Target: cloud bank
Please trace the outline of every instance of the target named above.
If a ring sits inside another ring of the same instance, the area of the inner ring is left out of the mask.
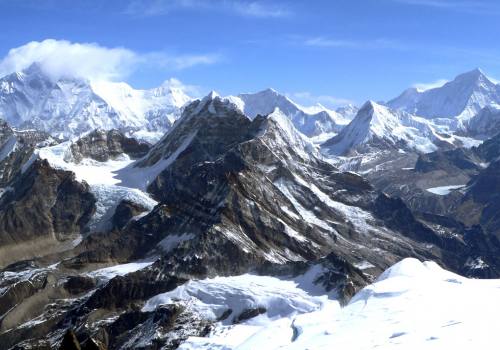
[[[153,16],[164,15],[177,10],[212,11],[216,11],[248,17],[265,18],[274,18],[287,17],[291,15],[290,9],[282,5],[269,0],[265,1],[231,0],[220,0],[216,1],[208,0],[134,0],[129,2],[124,11],[125,14],[137,16]]]
[[[64,40],[47,39],[43,41],[34,41],[10,50],[5,57],[0,60],[0,76],[23,70],[35,62],[40,64],[43,71],[55,80],[66,77],[74,77],[92,80],[107,80],[111,81],[123,79],[142,66],[155,66],[162,69],[179,70],[188,68],[196,65],[213,64],[219,60],[219,56],[214,54],[202,55],[171,55],[161,52],[155,52],[143,54],[135,52],[129,49],[120,47],[112,48],[101,46],[95,43],[75,43]]]
[[[366,49],[389,49],[404,50],[408,48],[404,45],[396,41],[382,38],[370,40],[350,40],[320,37],[309,38],[303,43],[307,46],[315,47],[334,48]]]

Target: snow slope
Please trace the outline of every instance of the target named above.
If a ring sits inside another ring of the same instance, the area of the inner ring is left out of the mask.
[[[498,297],[500,290],[500,280],[475,280],[462,277],[444,270],[432,262],[422,262],[409,258],[398,263],[383,273],[376,282],[362,290],[342,310],[334,300],[327,300],[302,313],[289,313],[284,317],[266,320],[263,324],[253,321],[229,327],[221,325],[209,338],[189,338],[187,342],[181,345],[180,349],[301,349],[361,349],[493,349],[500,341],[500,335],[496,330],[496,322],[500,308]],[[246,281],[246,285],[224,283],[240,290],[240,295],[260,296],[266,287]],[[231,305],[231,295],[221,282],[217,299],[225,305]],[[283,285],[279,289],[285,294],[290,291],[285,282],[276,282]],[[183,297],[187,296],[179,290],[171,293]],[[207,296],[200,290],[196,295],[202,295],[208,303]],[[299,293],[293,297],[298,300]]]

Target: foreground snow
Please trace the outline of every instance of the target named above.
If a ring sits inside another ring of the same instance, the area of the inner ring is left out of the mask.
[[[500,280],[471,280],[446,271],[433,262],[422,263],[415,259],[405,259],[382,274],[376,282],[359,292],[346,307],[341,309],[335,300],[312,295],[290,281],[248,275],[192,282],[173,291],[153,298],[145,306],[146,311],[154,309],[157,305],[177,299],[189,300],[190,304],[216,318],[223,309],[232,308],[239,311],[249,307],[264,306],[269,312],[241,324],[231,326],[221,323],[209,338],[189,338],[179,349],[392,349],[489,349],[500,343],[500,334],[496,331],[496,320],[500,311]]]

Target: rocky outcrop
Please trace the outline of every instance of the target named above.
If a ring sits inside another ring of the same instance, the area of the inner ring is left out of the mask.
[[[150,150],[150,145],[146,142],[127,137],[122,133],[117,130],[106,131],[106,130],[97,129],[86,135],[80,138],[75,142],[71,144],[71,152],[75,162],[79,162],[85,158],[90,158],[102,162],[112,159],[114,159],[123,154],[127,154],[130,158],[135,159],[143,157]]]
[[[35,130],[14,130],[6,123],[0,120],[0,188],[6,186],[22,171],[23,165],[30,161],[36,148],[52,145],[58,143],[50,135],[44,132]]]
[[[0,198],[0,247],[2,259],[2,264],[19,260],[23,257],[28,258],[42,254],[47,254],[61,246],[61,242],[73,239],[82,232],[95,209],[95,197],[89,192],[89,188],[86,184],[77,182],[73,173],[51,168],[47,161],[36,160],[23,174],[12,181],[9,188]]]
[[[481,168],[478,163],[480,163],[480,159],[471,150],[459,148],[461,149],[445,151],[439,151],[420,155],[415,165],[415,171],[425,173],[433,171],[442,170],[450,173],[459,171],[472,172],[480,170]]]
[[[143,213],[148,211],[148,209],[141,205],[137,203],[127,200],[122,200],[118,205],[115,210],[114,214],[112,218],[112,222],[113,228],[117,229],[121,229],[133,218]]]
[[[493,161],[487,168],[480,172],[477,176],[473,178],[466,193],[456,211],[459,218],[465,223],[469,225],[481,225],[485,231],[493,235],[500,240],[500,161]]]

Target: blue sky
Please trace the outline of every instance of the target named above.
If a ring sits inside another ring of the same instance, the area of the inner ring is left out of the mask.
[[[319,102],[331,106],[349,101],[359,104],[368,99],[386,100],[396,96],[404,89],[415,84],[428,84],[453,77],[460,73],[480,66],[491,77],[500,77],[500,48],[498,41],[500,30],[500,2],[475,0],[298,0],[294,1],[214,0],[0,0],[0,57],[4,57],[0,67],[0,72],[4,72],[37,55],[34,51],[46,49],[44,45],[37,45],[9,54],[9,50],[34,41],[42,42],[46,39],[67,40],[66,45],[54,45],[59,51],[47,61],[69,70],[84,67],[86,73],[95,70],[109,78],[128,81],[133,87],[152,87],[171,77],[176,77],[185,84],[198,87],[199,93],[214,89],[223,94],[258,91],[267,87],[272,87],[293,97],[305,104]],[[66,52],[73,43],[94,43],[89,50],[71,54]]]

